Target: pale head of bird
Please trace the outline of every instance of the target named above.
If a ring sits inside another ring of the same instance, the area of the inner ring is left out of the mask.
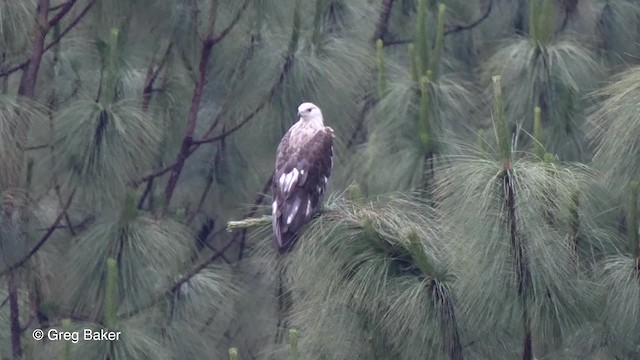
[[[323,120],[322,114],[320,109],[314,104],[309,102],[305,102],[298,107],[298,118],[300,121],[317,122],[322,124]]]

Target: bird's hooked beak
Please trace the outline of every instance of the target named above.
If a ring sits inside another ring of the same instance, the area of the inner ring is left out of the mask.
[[[298,112],[297,115],[297,119],[298,121],[301,120],[302,116],[302,112]]]

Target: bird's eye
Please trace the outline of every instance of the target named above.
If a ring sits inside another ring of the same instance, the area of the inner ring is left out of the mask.
[[[306,110],[308,111],[306,112],[311,112],[312,110],[312,108],[310,108]]]

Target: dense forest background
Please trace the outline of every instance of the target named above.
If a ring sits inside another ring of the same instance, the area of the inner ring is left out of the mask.
[[[640,0],[34,0],[0,0],[0,359],[640,359],[640,254],[638,201],[640,160]],[[306,100],[317,103],[336,135],[334,168],[323,213],[311,222],[291,254],[279,257],[271,247],[270,188],[277,143],[294,121],[298,105]],[[35,341],[33,330],[80,331],[86,329],[122,331],[118,341]]]

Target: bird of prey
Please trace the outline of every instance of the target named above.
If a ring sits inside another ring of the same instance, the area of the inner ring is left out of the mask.
[[[273,246],[281,254],[290,251],[297,240],[298,231],[315,215],[322,203],[323,197],[332,168],[333,144],[333,128],[324,125],[321,110],[315,105],[309,102],[301,104],[298,108],[298,120],[286,133],[278,146],[276,160],[272,191],[273,198],[272,209],[272,223],[274,234]]]

